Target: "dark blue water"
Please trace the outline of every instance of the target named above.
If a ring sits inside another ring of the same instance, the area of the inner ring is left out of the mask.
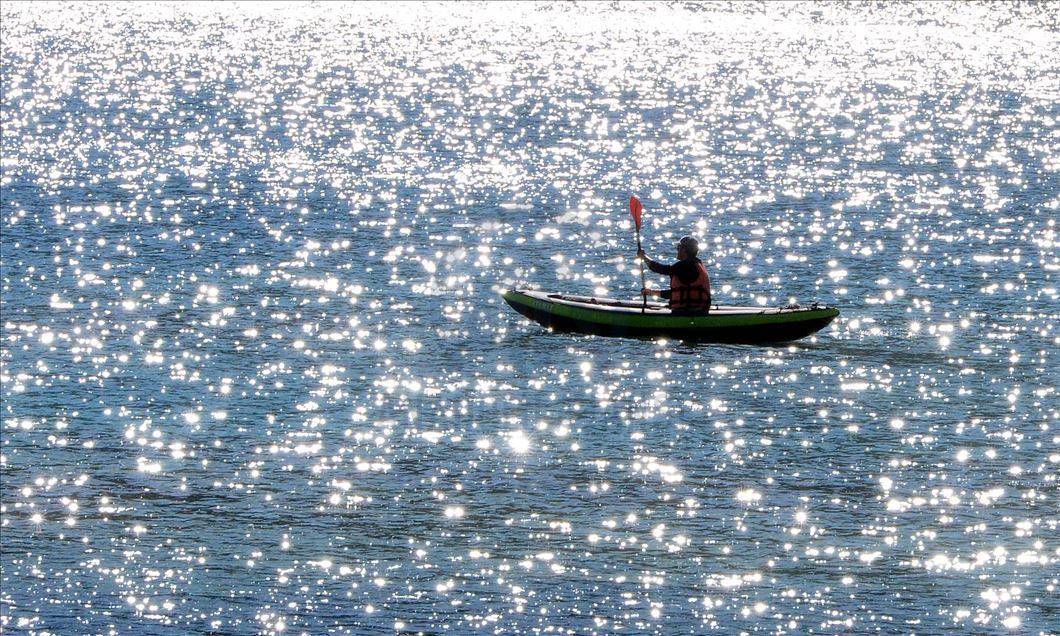
[[[1058,317],[1060,169],[1060,39],[1056,9],[1048,4],[459,4],[181,5],[4,3],[2,16],[2,291],[0,495],[0,630],[12,633],[737,633],[1052,633],[1060,620]],[[507,309],[499,293],[515,286],[631,299],[641,284],[627,199],[643,199],[645,248],[665,260],[679,235],[698,234],[719,303],[770,306],[818,300],[841,307],[842,318],[816,337],[780,347],[694,345],[551,334]]]

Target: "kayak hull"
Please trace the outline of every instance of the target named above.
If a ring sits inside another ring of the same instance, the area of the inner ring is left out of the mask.
[[[516,311],[547,328],[557,331],[611,337],[644,338],[662,338],[698,342],[759,344],[790,342],[814,334],[827,326],[840,314],[838,309],[815,304],[808,307],[793,306],[776,308],[714,306],[706,316],[674,316],[665,304],[648,303],[646,307],[641,303],[611,299],[574,296],[527,290],[509,290],[503,294],[505,301]]]

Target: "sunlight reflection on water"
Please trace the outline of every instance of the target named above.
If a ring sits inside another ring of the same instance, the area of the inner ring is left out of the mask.
[[[568,629],[578,633],[743,631],[1050,631],[1057,607],[1058,323],[1058,25],[1047,5],[405,4],[347,5],[4,5],[2,203],[3,284],[0,628],[20,631],[305,632]],[[700,235],[718,299],[726,304],[772,305],[819,300],[840,305],[844,315],[822,335],[783,347],[708,346],[549,334],[505,308],[498,292],[515,285],[631,298],[641,282],[625,200],[634,192],[645,201],[644,247],[662,259],[684,233]]]

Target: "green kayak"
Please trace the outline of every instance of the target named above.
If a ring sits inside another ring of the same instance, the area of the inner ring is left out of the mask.
[[[527,290],[508,290],[502,297],[519,313],[552,330],[604,336],[640,338],[665,338],[688,341],[728,343],[777,343],[793,341],[815,333],[830,324],[840,312],[836,308],[818,305],[765,308],[753,307],[713,306],[707,315],[674,316],[665,304],[649,303],[645,309],[642,302],[575,296]]]

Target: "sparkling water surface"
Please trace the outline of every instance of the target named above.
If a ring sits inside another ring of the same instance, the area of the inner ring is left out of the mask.
[[[766,4],[736,3],[178,4],[2,4],[2,443],[0,447],[0,629],[6,633],[503,633],[1055,633],[1060,625],[1060,371],[1060,237],[1060,13],[1052,3]],[[645,202],[643,237],[648,253],[667,260],[679,235],[697,233],[720,303],[769,306],[818,300],[839,306],[843,316],[815,338],[777,347],[696,345],[552,334],[507,309],[499,293],[516,286],[631,299],[641,284],[627,199],[634,193]]]

